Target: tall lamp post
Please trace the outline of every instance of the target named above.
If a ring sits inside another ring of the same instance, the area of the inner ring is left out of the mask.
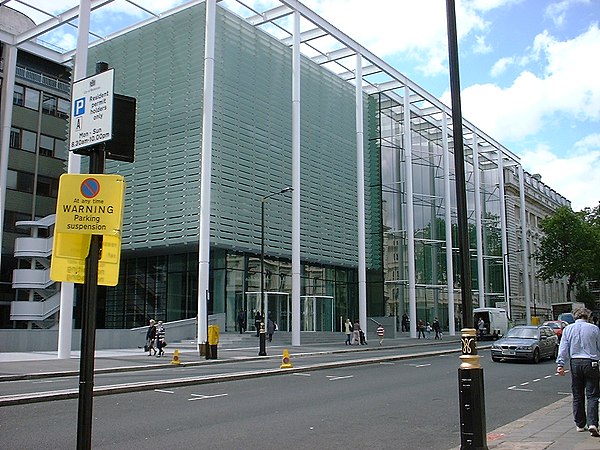
[[[504,297],[508,314],[509,320],[512,320],[512,301],[510,297],[510,275],[509,256],[516,254],[521,253],[525,250],[517,250],[513,252],[508,252],[503,254],[503,265],[504,287]]]
[[[261,272],[260,287],[261,310],[263,318],[263,323],[260,330],[260,341],[259,356],[266,356],[266,343],[264,325],[265,327],[266,312],[265,307],[266,307],[264,287],[264,265],[265,243],[265,203],[267,199],[273,196],[293,191],[293,187],[288,187],[261,197],[261,248],[260,271]]]

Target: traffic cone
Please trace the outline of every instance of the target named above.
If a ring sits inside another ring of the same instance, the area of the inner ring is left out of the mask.
[[[178,365],[182,362],[180,362],[179,354],[179,350],[175,348],[171,362],[171,364],[175,364]]]
[[[280,367],[281,369],[288,368],[292,368],[292,366],[289,353],[287,349],[284,349],[282,359],[282,363]]]

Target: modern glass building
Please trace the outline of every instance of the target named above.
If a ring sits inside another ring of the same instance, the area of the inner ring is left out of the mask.
[[[412,318],[428,320],[439,317],[444,327],[454,334],[460,314],[454,151],[450,108],[298,2],[283,1],[275,8],[259,11],[215,1],[189,2],[93,43],[88,50],[87,74],[93,74],[95,61],[106,61],[115,71],[115,92],[137,98],[135,163],[109,161],[105,172],[123,174],[127,183],[119,285],[104,290],[99,308],[99,327],[126,328],[144,325],[150,317],[171,321],[209,314],[223,314],[228,331],[235,329],[237,312],[244,310],[249,317],[262,308],[276,320],[281,331],[340,331],[343,318],[358,318],[366,329],[369,317],[408,315]],[[561,295],[562,283],[547,285],[536,279],[530,256],[535,247],[530,244],[534,222],[568,201],[522,169],[518,157],[465,119],[464,132],[472,275],[475,306],[506,306],[516,321],[530,322],[532,306],[539,312]],[[60,54],[66,64],[79,50]],[[199,336],[206,332],[199,323]]]

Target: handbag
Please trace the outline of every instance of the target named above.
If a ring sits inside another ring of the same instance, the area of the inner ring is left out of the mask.
[[[162,349],[163,348],[167,346],[167,342],[166,341],[162,341],[160,345]]]
[[[144,346],[144,350],[146,353],[149,349],[149,348],[147,344],[145,345]]]

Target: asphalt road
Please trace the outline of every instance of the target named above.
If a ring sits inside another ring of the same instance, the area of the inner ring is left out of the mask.
[[[329,449],[352,448],[388,449],[450,449],[460,444],[457,368],[457,354],[300,372],[292,370],[283,375],[212,384],[186,386],[95,397],[92,441],[93,449],[146,449],[150,447],[190,449],[207,448],[230,449],[254,448],[271,449]],[[482,353],[485,382],[487,429],[492,430],[564,397],[570,390],[567,377],[555,377],[553,363],[549,361],[536,365],[524,363],[492,363],[486,351]],[[5,407],[0,408],[0,440],[7,449],[53,449],[76,448],[77,400],[58,401]]]

